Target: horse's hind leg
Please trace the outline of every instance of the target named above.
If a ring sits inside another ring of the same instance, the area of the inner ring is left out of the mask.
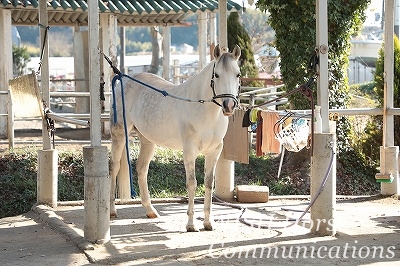
[[[222,150],[223,144],[221,143],[214,151],[209,154],[205,155],[205,168],[204,172],[205,174],[204,183],[205,187],[204,206],[204,220],[203,224],[205,230],[213,230],[213,224],[211,218],[212,193],[214,184],[216,164]]]
[[[149,141],[142,135],[139,132],[138,134],[140,141],[140,150],[137,161],[136,167],[140,192],[141,202],[143,206],[146,210],[147,217],[152,218],[156,218],[159,216],[155,208],[152,206],[149,193],[148,188],[147,178],[150,160],[151,160],[154,154],[155,148],[156,145]]]

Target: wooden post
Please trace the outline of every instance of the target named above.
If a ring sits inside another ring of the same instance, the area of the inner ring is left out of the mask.
[[[394,107],[394,102],[393,100],[394,94],[394,20],[395,10],[394,1],[384,1],[385,15],[385,23],[384,46],[384,98],[383,109],[384,107],[383,118],[383,133],[382,146],[380,150],[380,166],[382,174],[392,174],[394,179],[391,183],[381,182],[381,194],[386,195],[400,194],[400,182],[398,172],[398,146],[394,146],[394,114],[388,114],[387,110]],[[393,156],[397,156],[397,158],[393,158]]]
[[[89,73],[90,101],[91,110],[90,117],[90,131],[91,147],[84,147],[83,153],[84,159],[84,171],[85,211],[84,235],[89,241],[101,244],[110,241],[110,185],[108,161],[108,152],[107,147],[101,145],[101,109],[99,93],[100,81],[99,25],[98,0],[88,0],[89,24],[89,60],[90,64]]]
[[[46,119],[43,119],[42,125],[43,150],[38,151],[38,162],[37,185],[37,203],[46,204],[52,207],[57,207],[58,185],[58,154],[57,150],[51,149],[51,139],[49,138]],[[48,33],[46,39],[45,36],[46,28],[48,25],[47,4],[47,0],[39,0],[39,14],[40,34],[41,43],[40,47],[44,47],[43,56],[40,71],[41,81],[42,99],[48,107],[50,107],[49,72],[49,42]]]
[[[170,81],[170,67],[171,43],[171,27],[169,26],[166,26],[162,27],[162,37],[163,35],[162,44],[163,57],[162,66],[162,76],[165,80]]]
[[[199,11],[197,12],[198,16],[198,19],[197,17],[199,30],[198,33],[198,44],[199,50],[198,48],[199,58],[199,66],[198,70],[199,72],[206,66],[207,60],[207,14],[206,12]]]
[[[217,43],[217,30],[216,32],[217,25],[216,14],[212,12],[208,15],[210,16],[209,22],[210,20],[209,27],[210,46],[210,59],[211,61],[214,60],[214,54],[213,52],[215,47]]]
[[[73,43],[74,41],[74,77],[77,79],[84,79],[74,83],[76,84],[75,89],[76,92],[89,92],[89,83],[88,79],[89,75],[89,62],[88,39],[88,30],[81,30],[79,26],[76,26],[74,30]],[[90,113],[89,102],[89,98],[85,97],[77,97],[76,102],[75,109],[76,113]]]
[[[176,85],[180,84],[180,80],[179,75],[180,75],[179,60],[173,60],[173,67],[174,65],[173,72],[173,83]]]
[[[334,235],[336,232],[334,216],[335,216],[336,196],[336,158],[332,152],[336,153],[336,137],[335,133],[330,133],[329,124],[329,101],[328,78],[328,18],[327,13],[328,7],[327,0],[316,1],[316,36],[319,59],[319,76],[317,82],[317,104],[321,106],[322,128],[322,133],[314,133],[314,140],[313,155],[311,161],[311,180],[310,184],[311,198],[316,197],[318,191],[330,166],[331,168],[327,180],[321,192],[311,209],[311,232],[323,235]]]
[[[336,152],[336,133],[321,133],[319,134],[314,134],[314,145],[319,148],[314,149],[313,156],[311,162],[311,178],[310,189],[311,199],[314,199],[318,193],[322,183],[324,180],[330,165],[332,159],[332,165],[325,184],[322,190],[311,208],[311,232],[319,235],[328,236],[332,236],[336,234],[335,216],[336,202],[336,156],[334,155]]]
[[[227,34],[227,0],[220,0],[218,1],[219,21],[219,43],[221,48],[224,47],[228,47]]]
[[[7,9],[0,9],[0,52],[0,90],[3,91],[8,91],[8,81],[13,78],[13,74],[12,47],[12,32],[11,21],[12,23],[11,14],[11,10]],[[7,119],[2,117],[0,119],[0,136],[7,136]],[[0,96],[0,113],[7,113],[7,97]]]
[[[216,171],[215,190],[216,196],[224,200],[231,201],[234,199],[234,161],[223,159],[223,155],[222,153],[216,167]],[[228,47],[227,36],[227,0],[219,0],[219,41],[220,47]]]

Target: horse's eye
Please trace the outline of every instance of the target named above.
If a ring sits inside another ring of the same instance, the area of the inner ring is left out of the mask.
[[[237,78],[240,78],[241,76],[241,74],[237,74]]]
[[[219,78],[219,75],[217,74],[214,75],[216,76],[214,77]]]

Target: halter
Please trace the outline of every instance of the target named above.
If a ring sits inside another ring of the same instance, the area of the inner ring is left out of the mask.
[[[213,95],[212,102],[221,107],[222,108],[224,107],[215,99],[224,98],[231,98],[234,102],[235,109],[238,105],[238,100],[240,89],[240,84],[238,90],[238,95],[236,96],[232,94],[219,94],[217,95],[215,91],[215,80],[214,82],[215,74],[215,64],[214,62],[212,76],[210,83],[210,87],[212,88]]]

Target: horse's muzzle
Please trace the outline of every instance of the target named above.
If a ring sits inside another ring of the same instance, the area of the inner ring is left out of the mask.
[[[233,115],[236,108],[238,104],[236,98],[227,98],[222,101],[222,108],[224,116],[229,116]]]

